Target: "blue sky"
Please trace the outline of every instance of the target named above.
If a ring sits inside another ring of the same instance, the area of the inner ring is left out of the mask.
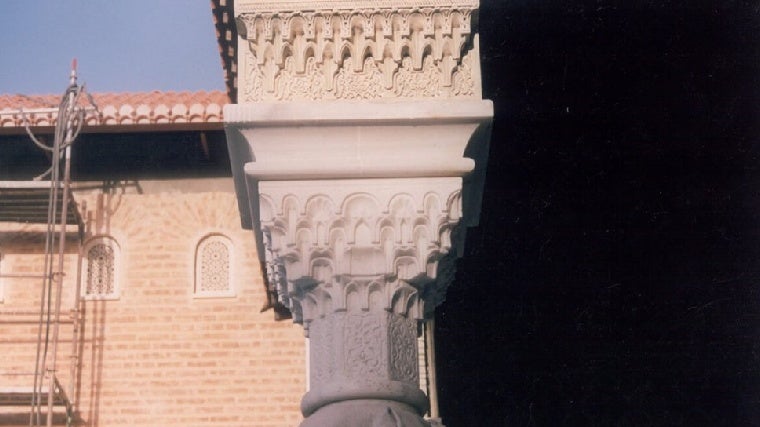
[[[224,90],[223,71],[218,51],[209,0],[15,0],[2,2],[0,6],[0,31],[3,41],[0,51],[0,93],[41,94],[58,94],[66,88],[72,58],[77,57],[80,82],[86,83],[89,92],[110,92],[168,90]]]

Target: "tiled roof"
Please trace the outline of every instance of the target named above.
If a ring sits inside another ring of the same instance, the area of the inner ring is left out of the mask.
[[[88,112],[86,121],[87,125],[128,125],[190,123],[209,123],[222,122],[222,106],[230,102],[227,94],[221,91],[177,92],[151,91],[153,92],[123,93],[101,93],[92,95],[99,112]],[[61,100],[61,95],[0,95],[0,128],[24,127],[24,120],[20,110],[24,110],[31,126],[54,126],[57,114],[56,110]],[[79,104],[88,105],[83,96]]]

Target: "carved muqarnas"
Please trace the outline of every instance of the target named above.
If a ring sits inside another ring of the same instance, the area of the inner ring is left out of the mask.
[[[325,195],[315,195],[304,201],[291,194],[276,202],[264,193],[261,197],[261,224],[266,243],[270,283],[275,284],[280,301],[291,310],[295,321],[303,324],[308,333],[310,322],[334,312],[389,312],[413,319],[421,319],[443,300],[445,289],[453,278],[448,272],[457,254],[451,251],[461,213],[461,199],[459,190],[445,194],[429,193],[417,200],[408,194],[397,194],[382,202],[369,194],[355,193],[338,202]]]
[[[479,59],[470,45],[472,9],[425,8],[396,10],[384,9],[357,11],[334,11],[259,13],[244,13],[237,18],[238,30],[250,47],[245,53],[244,80],[241,97],[243,102],[270,100],[366,99],[395,97],[416,98],[478,97],[476,63]]]

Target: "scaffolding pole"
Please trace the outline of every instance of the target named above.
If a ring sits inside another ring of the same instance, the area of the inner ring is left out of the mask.
[[[54,276],[56,284],[55,301],[55,309],[54,313],[51,364],[48,381],[49,381],[47,407],[47,426],[52,427],[53,400],[56,389],[58,386],[56,376],[58,340],[60,321],[60,314],[62,294],[65,242],[66,222],[67,216],[68,200],[70,188],[70,174],[71,144],[73,141],[73,131],[69,125],[66,131],[66,146],[64,149],[64,178],[63,199],[60,224],[61,229],[59,237],[58,262],[57,275]],[[69,90],[69,98],[68,102],[69,114],[73,113],[74,105],[74,94]],[[72,69],[71,85],[76,86],[76,71]]]
[[[58,107],[53,146],[49,147],[39,141],[30,130],[27,121],[25,128],[31,139],[36,145],[52,154],[51,168],[34,180],[50,175],[50,189],[47,207],[47,226],[46,230],[44,268],[43,274],[25,276],[30,278],[35,276],[42,281],[33,385],[29,423],[29,427],[41,427],[44,408],[47,427],[53,427],[53,405],[62,399],[66,409],[67,425],[71,426],[73,406],[56,376],[58,345],[60,330],[66,239],[71,191],[71,147],[83,125],[87,108],[78,105],[82,95],[86,96],[93,108],[98,109],[84,90],[84,86],[77,86],[76,60],[73,61],[69,85]],[[74,313],[74,328],[78,328],[77,313]],[[75,303],[78,311],[78,288]],[[73,387],[68,394],[72,396]]]

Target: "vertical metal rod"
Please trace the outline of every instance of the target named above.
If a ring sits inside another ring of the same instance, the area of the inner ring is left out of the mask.
[[[52,292],[52,272],[53,266],[52,254],[54,243],[55,224],[57,213],[57,205],[60,174],[60,147],[61,139],[57,134],[54,143],[51,177],[51,191],[48,206],[48,219],[45,248],[45,278],[43,282],[41,300],[37,350],[32,401],[32,412],[30,416],[30,427],[40,425],[42,405],[41,400],[43,380],[40,376],[44,376],[46,369],[46,362],[49,339],[50,319],[50,300]],[[42,338],[43,322],[45,331],[44,346]]]
[[[64,184],[61,213],[60,220],[58,258],[56,281],[55,308],[54,315],[55,319],[53,327],[51,366],[50,371],[47,422],[47,427],[52,427],[52,419],[53,407],[56,385],[55,377],[57,362],[57,353],[63,278],[64,256],[67,222],[68,199],[70,187],[70,168],[71,146],[73,135],[73,130],[70,123],[66,123],[66,131],[65,140],[66,146],[64,156],[65,163],[63,180]],[[75,108],[74,101],[74,92],[69,90],[68,97],[66,119],[69,119],[73,113]],[[76,86],[76,70],[74,67],[71,74],[70,86]]]
[[[83,257],[81,241],[82,237],[80,232],[80,242],[77,259],[77,270],[76,279],[74,283],[74,303],[73,313],[72,350],[70,360],[70,374],[69,389],[67,394],[73,401],[77,400],[75,390],[76,392],[77,371],[80,356],[79,349],[79,329],[81,326],[81,288],[82,266],[82,257]]]
[[[430,417],[433,419],[439,418],[438,393],[436,373],[435,354],[435,340],[434,336],[435,326],[435,321],[434,318],[425,323],[426,333],[425,333],[427,352],[426,352],[428,368],[429,391],[430,409]]]
[[[67,177],[64,178],[63,206],[61,212],[61,221],[59,238],[58,261],[57,271],[55,275],[56,286],[53,331],[52,342],[51,361],[48,396],[47,426],[52,427],[52,420],[53,406],[56,388],[56,379],[57,353],[60,318],[60,314],[62,294],[64,254],[65,246],[66,221],[69,185]],[[65,162],[65,174],[68,175],[70,166],[70,146],[66,147]]]

